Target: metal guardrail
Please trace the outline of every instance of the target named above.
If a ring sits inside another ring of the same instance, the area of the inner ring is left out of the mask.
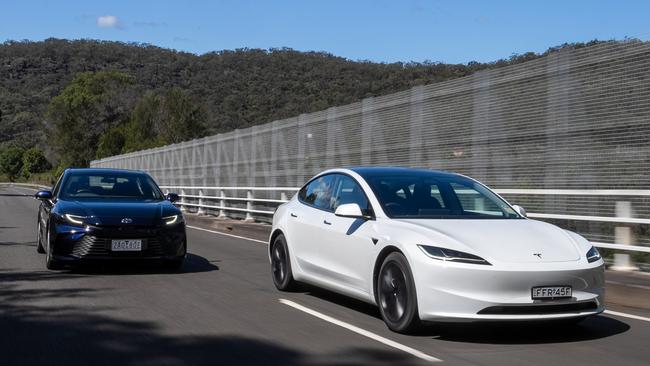
[[[246,214],[245,220],[253,220],[253,214],[273,215],[274,211],[254,209],[254,203],[258,202],[279,204],[289,201],[286,192],[295,192],[301,188],[295,187],[215,187],[193,186],[160,186],[167,193],[171,190],[180,190],[179,195],[182,199],[176,203],[182,207],[196,207],[199,214],[204,214],[206,209],[219,210],[219,216],[225,217],[227,211],[241,212]],[[545,189],[495,189],[494,191],[499,194],[559,195],[574,195],[581,196],[598,195],[621,196],[650,196],[650,190],[575,190],[565,189],[561,190]],[[650,224],[650,219],[645,219],[629,217],[613,217],[536,213],[527,213],[530,218],[539,218],[607,222],[630,224]],[[624,244],[591,242],[598,247],[628,251],[650,252],[650,247]],[[259,191],[272,192],[280,192],[281,199],[256,198],[254,193]],[[224,191],[235,191],[246,192],[246,197],[236,196],[227,196]],[[229,206],[227,202],[246,202],[246,208]],[[205,195],[204,191],[220,191],[218,196]],[[195,191],[199,190],[199,194],[188,194],[187,191]],[[187,202],[186,199],[198,200],[198,202]],[[209,203],[219,201],[217,205]]]

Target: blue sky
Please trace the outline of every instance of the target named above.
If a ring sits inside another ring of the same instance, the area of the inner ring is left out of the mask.
[[[549,47],[567,42],[577,42],[595,39],[621,39],[625,37],[650,38],[650,1],[552,1],[468,1],[405,0],[401,1],[374,0],[269,1],[235,0],[212,1],[124,0],[16,1],[4,0],[0,10],[0,40],[41,40],[51,37],[73,39],[85,38],[146,43],[200,54],[220,49],[288,47],[300,50],[324,51],[355,60],[368,60],[385,62],[426,60],[457,63],[476,61],[491,61],[527,51],[541,52]]]

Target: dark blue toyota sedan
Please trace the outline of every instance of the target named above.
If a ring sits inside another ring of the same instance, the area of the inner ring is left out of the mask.
[[[151,177],[146,172],[114,169],[67,169],[59,179],[52,191],[40,191],[34,196],[41,201],[37,223],[38,253],[46,253],[46,265],[48,269],[61,269],[69,265],[84,261],[118,259],[157,259],[172,270],[182,267],[187,248],[184,218],[180,210],[171,203],[178,199],[178,195],[171,193],[165,196]]]

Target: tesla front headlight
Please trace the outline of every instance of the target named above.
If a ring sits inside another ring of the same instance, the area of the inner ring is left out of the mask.
[[[434,259],[445,261],[485,265],[492,265],[484,259],[475,255],[467,253],[449,249],[432,246],[424,245],[418,245],[419,248],[428,256]]]
[[[590,250],[586,253],[587,261],[590,263],[597,261],[602,258],[599,252],[596,248],[592,246]]]
[[[83,225],[84,223],[84,219],[86,219],[86,216],[81,216],[68,214],[64,214],[65,219],[70,223],[77,225]]]
[[[161,218],[166,225],[171,225],[178,224],[183,222],[183,218],[181,214],[177,214],[179,215],[174,215]]]

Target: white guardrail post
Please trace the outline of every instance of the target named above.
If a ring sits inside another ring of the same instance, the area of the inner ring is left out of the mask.
[[[180,208],[182,212],[186,212],[188,211],[185,205],[186,201],[185,196],[185,191],[186,190],[182,189],[180,191],[181,198],[180,196]]]
[[[220,190],[220,196],[221,198],[219,202],[221,203],[219,204],[221,208],[219,211],[219,217],[221,218],[225,218],[226,216],[226,212],[224,208],[226,207],[225,192],[224,190]]]
[[[612,270],[629,271],[639,270],[639,268],[635,266],[631,259],[630,254],[624,253],[614,253],[614,264],[611,268]],[[628,245],[632,245],[633,241],[633,237],[632,228],[629,226],[617,226],[615,229],[615,242],[619,244]],[[616,201],[616,217],[633,217],[631,202],[627,201]]]
[[[245,221],[250,221],[250,222],[254,221],[251,211],[253,210],[253,199],[254,199],[252,190],[248,190],[247,192],[246,211]]]
[[[199,215],[203,215],[205,214],[204,201],[203,196],[204,198],[204,192],[201,188],[199,191],[198,207],[197,214]]]

